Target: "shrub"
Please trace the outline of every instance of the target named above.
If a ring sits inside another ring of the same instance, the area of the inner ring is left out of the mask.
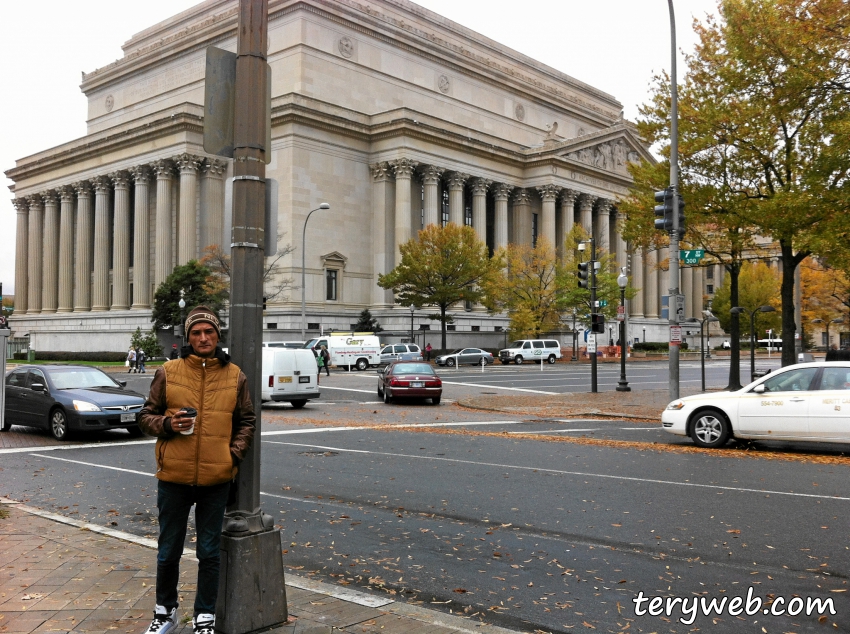
[[[36,358],[40,361],[83,361],[106,362],[120,362],[126,360],[126,353],[122,352],[99,351],[95,352],[79,352],[53,351],[51,352],[36,352]],[[14,353],[14,360],[26,360],[27,356],[27,352]]]

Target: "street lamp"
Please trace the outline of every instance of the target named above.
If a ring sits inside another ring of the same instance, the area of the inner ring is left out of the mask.
[[[185,343],[185,328],[183,316],[186,303],[184,299],[184,289],[180,289],[180,299],[178,303],[178,306],[180,310],[180,322],[179,330],[181,334],[181,350]]]
[[[775,308],[764,304],[753,311],[750,311],[744,307],[735,307],[731,308],[730,313],[735,314],[739,314],[745,312],[749,312],[751,321],[750,337],[751,361],[751,381],[754,381],[755,366],[754,368],[755,342],[754,336],[755,332],[755,326],[754,322],[756,313],[761,312],[774,312]]]
[[[305,310],[306,302],[306,287],[305,272],[306,262],[305,258],[306,244],[306,230],[307,224],[312,213],[321,209],[323,210],[330,209],[329,203],[321,203],[317,208],[310,211],[305,220],[302,232],[302,280],[301,288],[302,292],[301,309],[301,339],[305,341],[306,321],[306,314]]]
[[[708,322],[718,322],[719,320],[706,310],[704,319],[700,320],[696,318],[689,318],[684,321],[687,323],[699,323],[700,327],[700,340],[701,362],[701,384],[702,392],[706,392],[705,381],[705,359],[708,355],[706,353],[706,349],[703,342],[703,336],[705,324]]]
[[[414,315],[415,307],[412,303],[409,308],[411,317],[411,330],[410,328],[411,336],[411,343],[415,342],[414,341]]]
[[[642,340],[645,344],[646,342],[646,329],[645,325],[642,329],[643,333],[643,338]]]
[[[628,277],[625,272],[627,267],[622,267],[617,279],[617,283],[620,289],[620,305],[623,309],[618,313],[621,361],[621,370],[620,379],[616,388],[616,391],[626,392],[631,390],[626,379],[626,360],[628,345],[626,340],[625,321],[625,291],[628,284]]]

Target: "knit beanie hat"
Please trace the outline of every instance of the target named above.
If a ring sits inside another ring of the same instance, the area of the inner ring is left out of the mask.
[[[209,323],[214,327],[219,338],[221,337],[221,332],[219,318],[212,309],[206,306],[200,305],[190,311],[185,322],[185,332],[187,337],[192,326],[198,323],[203,322]]]

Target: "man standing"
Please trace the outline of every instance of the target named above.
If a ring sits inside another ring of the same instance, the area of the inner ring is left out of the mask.
[[[146,354],[144,350],[140,348],[137,352],[136,363],[137,369],[139,373],[146,373],[145,366],[146,358]]]
[[[198,306],[189,313],[185,323],[188,342],[179,359],[169,361],[156,371],[147,401],[139,417],[139,425],[145,433],[158,438],[155,449],[158,484],[157,504],[160,530],[158,544],[155,612],[147,634],[165,634],[177,626],[179,564],[184,545],[190,508],[194,503],[197,535],[198,580],[194,607],[193,630],[195,634],[214,634],[220,563],[219,556],[222,523],[231,483],[253,439],[256,418],[244,373],[229,361],[230,357],[219,347],[220,329],[218,316],[207,306]]]
[[[178,347],[176,343],[172,345],[172,349],[170,355],[170,359],[174,360],[178,358],[179,356]]]

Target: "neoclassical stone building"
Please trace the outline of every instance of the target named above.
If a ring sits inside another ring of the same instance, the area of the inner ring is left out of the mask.
[[[297,250],[283,260],[286,275],[300,281],[302,231],[307,213],[326,201],[332,209],[314,213],[307,230],[305,288],[269,305],[265,315],[266,339],[299,337],[301,292],[306,294],[309,329],[349,328],[363,308],[369,308],[386,329],[409,330],[410,312],[376,284],[377,276],[394,268],[401,245],[426,224],[452,222],[470,224],[492,248],[546,237],[560,248],[573,223],[580,223],[630,271],[638,294],[631,304],[631,337],[663,339],[659,297],[666,293],[667,275],[657,269],[667,252],[632,252],[620,236],[616,201],[630,185],[626,164],[649,156],[615,98],[405,0],[270,0],[269,60],[272,70],[272,159],[266,175],[279,181],[278,229]],[[205,51],[209,45],[236,50],[236,0],[210,0],[135,35],[125,43],[123,58],[84,75],[81,87],[89,101],[88,132],[83,138],[20,160],[6,174],[13,180],[17,218],[16,311],[12,323],[17,335],[29,333],[36,350],[124,350],[135,327],[149,328],[153,291],[175,266],[200,257],[209,244],[230,248],[228,162],[204,153],[202,145]],[[456,338],[463,333],[485,345],[498,345],[507,320],[470,305],[455,315]],[[685,268],[681,277],[690,316],[701,313],[707,282],[703,269]],[[430,323],[426,309],[413,316],[417,326]]]

